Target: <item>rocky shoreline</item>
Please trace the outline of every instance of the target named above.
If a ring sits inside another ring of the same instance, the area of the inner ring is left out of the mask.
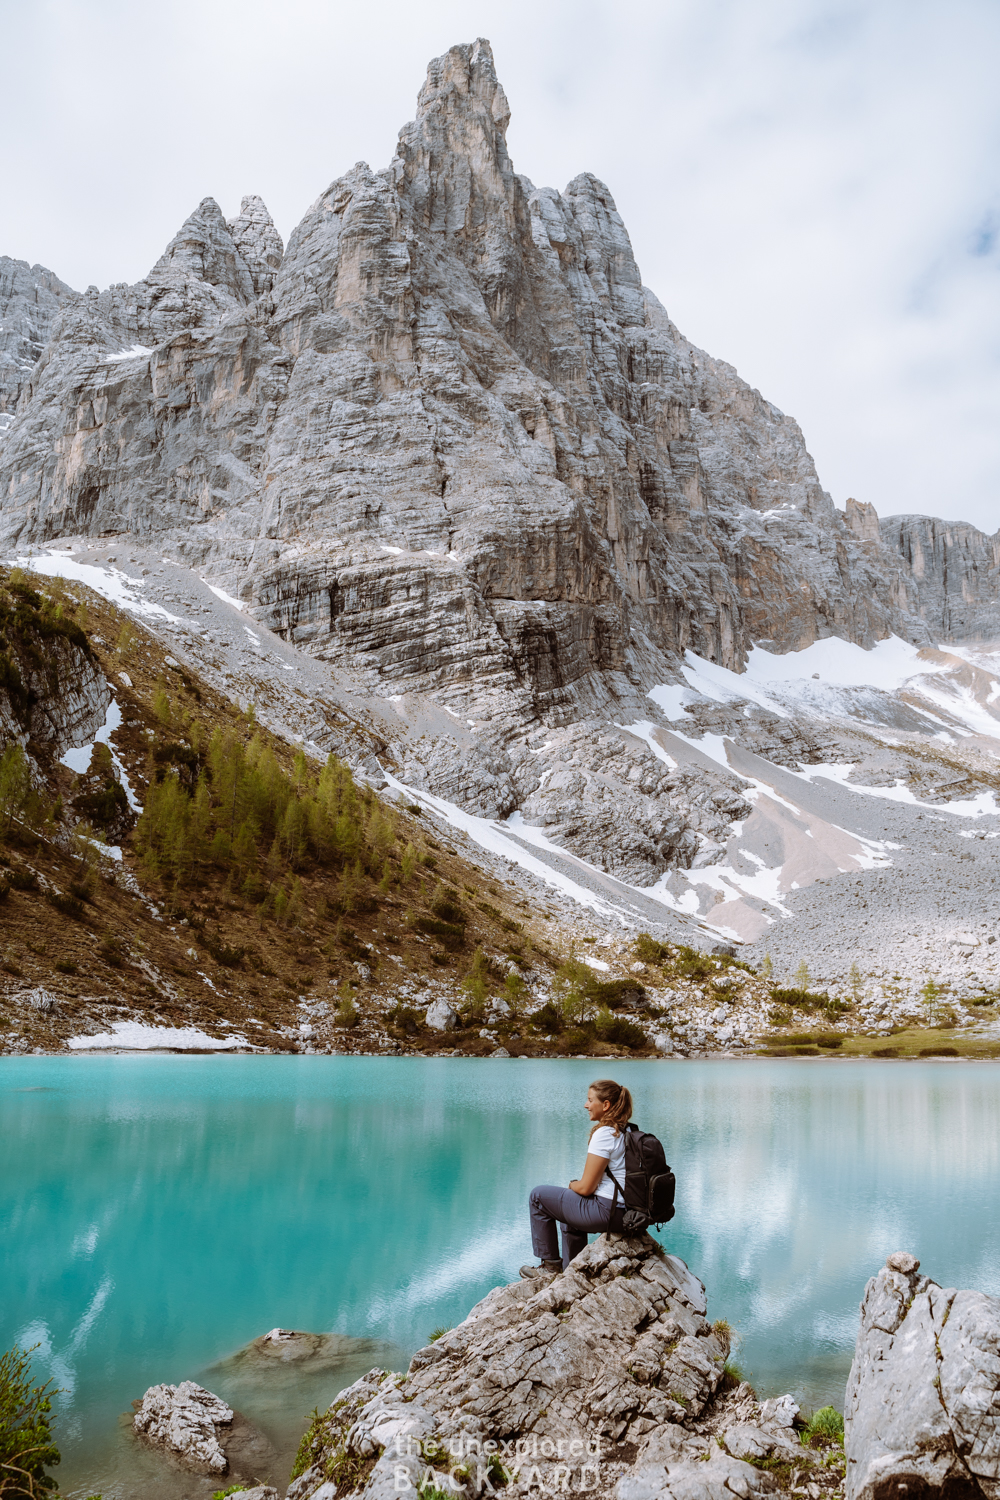
[[[1000,1482],[1000,1301],[980,1293],[944,1290],[920,1272],[915,1256],[896,1251],[865,1288],[843,1419],[829,1406],[805,1419],[792,1395],[761,1400],[729,1359],[732,1333],[725,1321],[708,1322],[705,1288],[681,1260],[648,1237],[601,1235],[564,1272],[496,1287],[458,1324],[415,1353],[405,1374],[374,1368],[313,1415],[292,1470],[285,1500],[383,1500],[405,1491],[429,1500],[500,1493],[513,1500],[545,1494],[586,1492],[612,1500],[722,1500],[780,1492],[813,1500],[880,1500],[896,1494],[990,1500]],[[255,1482],[237,1415],[219,1399],[192,1382],[147,1390],[134,1419],[135,1434],[191,1474],[226,1476],[247,1500],[277,1500],[279,1489]],[[275,1329],[267,1339],[307,1340],[310,1336]]]

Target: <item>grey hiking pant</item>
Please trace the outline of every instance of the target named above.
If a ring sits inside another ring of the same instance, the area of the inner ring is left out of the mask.
[[[607,1230],[611,1216],[612,1200],[598,1197],[582,1197],[572,1190],[552,1185],[543,1185],[533,1189],[529,1198],[532,1245],[534,1253],[542,1260],[559,1260],[556,1223],[562,1227],[562,1264],[564,1271],[573,1259],[587,1246],[589,1233],[598,1234]]]

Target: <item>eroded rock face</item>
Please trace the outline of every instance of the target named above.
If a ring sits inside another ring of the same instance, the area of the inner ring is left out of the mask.
[[[50,271],[39,265],[29,266],[27,262],[0,255],[0,442],[13,419],[21,392],[49,341],[51,326],[61,307],[79,295]]]
[[[889,1500],[901,1496],[996,1496],[1000,1491],[1000,1425],[994,1417],[1000,1390],[1000,1300],[978,1292],[943,1289],[919,1271],[919,1261],[904,1252],[897,1252],[867,1285],[861,1307],[861,1322],[846,1396],[845,1445],[847,1460],[846,1500]]]
[[[165,1450],[184,1467],[196,1473],[224,1475],[228,1469],[228,1461],[220,1440],[220,1430],[233,1423],[234,1412],[227,1404],[193,1381],[184,1381],[177,1385],[161,1384],[147,1389],[133,1420],[134,1430],[148,1442]]]
[[[881,521],[881,537],[886,547],[899,554],[914,584],[918,611],[935,638],[957,640],[974,638],[993,639],[1000,633],[1000,530],[991,536],[966,523],[946,521],[924,516],[891,516]]]
[[[704,1288],[680,1260],[663,1252],[650,1237],[601,1236],[562,1275],[497,1288],[473,1309],[464,1322],[416,1355],[405,1378],[375,1369],[344,1392],[314,1427],[308,1469],[289,1487],[288,1500],[329,1500],[331,1462],[350,1471],[355,1492],[373,1500],[424,1487],[476,1497],[501,1490],[511,1500],[539,1494],[586,1491],[618,1500],[729,1500],[775,1489],[773,1475],[755,1464],[775,1458],[815,1473],[821,1488],[835,1489],[838,1479],[780,1421],[765,1416],[748,1385],[715,1401],[728,1344],[706,1321]]]
[[[0,464],[3,535],[24,540],[113,529],[159,539],[210,570],[264,620],[313,650],[366,668],[395,685],[460,687],[523,715],[615,698],[630,683],[663,679],[666,656],[687,646],[736,667],[751,636],[790,649],[833,631],[867,643],[893,628],[912,634],[906,569],[839,513],[822,490],[796,424],[682,336],[642,281],[609,188],[585,172],[559,194],[516,174],[505,145],[509,108],[484,40],[435,59],[390,167],[379,173],[360,163],[323,193],[292,235],[285,255],[262,202],[251,196],[228,226],[212,199],[204,199],[143,283],[87,296],[59,322]]]

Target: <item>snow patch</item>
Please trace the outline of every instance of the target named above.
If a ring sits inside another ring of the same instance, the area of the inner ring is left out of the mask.
[[[150,356],[154,349],[136,344],[129,348],[112,353],[103,355],[100,363],[114,363],[123,361],[133,358]]]
[[[141,814],[142,808],[131,785],[127,772],[116,751],[110,742],[110,736],[122,724],[122,713],[113,697],[107,709],[104,725],[96,732],[94,740],[82,746],[69,749],[60,758],[60,763],[79,775],[85,774],[89,768],[94,748],[98,742],[107,746],[132,811]]]
[[[202,580],[207,588],[218,598],[241,612],[245,609],[244,603],[225,592],[225,591]]]
[[[135,590],[145,588],[145,579],[133,578],[116,568],[78,562],[66,551],[61,552],[53,550],[35,555],[27,555],[8,560],[13,564],[48,577],[61,577],[84,584],[109,601],[136,614],[159,617],[174,623],[181,623],[181,619],[160,606],[136,596]]]
[[[617,918],[618,914],[610,904],[566,875],[528,853],[518,841],[507,836],[503,828],[509,828],[525,841],[550,850],[562,860],[573,859],[563,849],[551,843],[541,831],[524,823],[517,811],[503,824],[465,812],[453,804],[427,792],[410,787],[396,779],[382,767],[386,781],[396,791],[404,794],[410,801],[421,803],[442,816],[455,827],[466,833],[479,846],[524,868],[549,885],[556,887],[581,905]]]
[[[95,1035],[71,1037],[66,1043],[69,1048],[75,1050],[101,1050],[112,1049],[135,1050],[153,1050],[167,1048],[177,1050],[201,1050],[222,1051],[250,1045],[242,1034],[234,1034],[225,1038],[215,1038],[195,1027],[178,1028],[160,1027],[132,1021],[113,1022],[111,1031]]]

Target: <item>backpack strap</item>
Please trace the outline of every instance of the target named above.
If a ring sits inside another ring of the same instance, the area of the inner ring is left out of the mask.
[[[617,1179],[610,1171],[610,1166],[606,1169],[614,1184],[614,1190],[608,1222],[608,1229],[612,1231],[612,1227],[615,1215],[618,1196],[621,1192],[622,1202],[622,1211],[624,1214],[625,1206],[624,1191]]]

